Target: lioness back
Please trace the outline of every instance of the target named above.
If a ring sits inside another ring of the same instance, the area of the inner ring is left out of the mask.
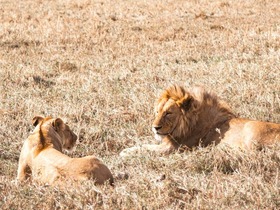
[[[43,118],[45,117],[36,116],[33,120],[33,125],[36,126],[33,132],[25,141],[20,155],[17,178],[20,181],[26,180],[30,175],[35,180],[46,183],[52,184],[58,181],[75,180],[86,180],[88,179],[93,180],[98,184],[103,184],[108,180],[111,185],[113,182],[113,177],[111,172],[106,165],[96,158],[92,156],[88,156],[80,158],[72,158],[62,153],[62,149],[72,149],[76,142],[77,137],[69,127],[59,118],[54,119],[50,117]]]
[[[85,156],[87,157],[77,158],[73,158],[69,164],[69,173],[74,175],[74,176],[78,175],[81,180],[87,179],[91,179],[93,180],[98,184],[102,184],[106,182],[107,180],[112,186],[113,182],[113,176],[111,172],[107,166],[101,161],[100,160],[93,156]]]

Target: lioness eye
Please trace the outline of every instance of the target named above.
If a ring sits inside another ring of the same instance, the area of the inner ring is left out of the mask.
[[[166,112],[165,116],[166,114],[166,116],[172,114],[171,112]]]

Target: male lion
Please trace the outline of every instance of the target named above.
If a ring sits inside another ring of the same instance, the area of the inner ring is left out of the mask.
[[[37,116],[33,118],[33,125],[36,126],[33,132],[25,141],[20,154],[17,178],[20,181],[26,180],[32,173],[33,179],[45,183],[49,183],[51,184],[59,180],[64,180],[68,179],[73,180],[87,180],[92,179],[98,184],[102,184],[108,180],[110,184],[113,184],[113,178],[111,172],[103,163],[93,156],[88,156],[80,158],[72,158],[62,153],[62,149],[66,149],[69,150],[73,148],[76,142],[77,137],[63,121],[59,118],[54,119],[50,117],[45,117]]]
[[[175,150],[197,147],[198,145],[205,146],[212,144],[224,143],[230,146],[248,149],[258,146],[269,145],[280,141],[280,124],[257,121],[246,119],[236,117],[232,112],[225,102],[221,101],[214,93],[207,91],[200,87],[195,87],[191,90],[187,90],[177,85],[173,85],[164,91],[157,102],[155,108],[156,116],[152,128],[155,135],[155,139],[162,142],[158,145],[144,145],[140,147],[134,147],[123,150],[119,155],[126,156],[136,151],[141,149],[154,151],[167,154]]]

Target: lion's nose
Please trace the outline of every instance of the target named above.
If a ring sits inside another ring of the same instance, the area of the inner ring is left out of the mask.
[[[161,126],[153,126],[153,128],[157,131],[163,127]]]

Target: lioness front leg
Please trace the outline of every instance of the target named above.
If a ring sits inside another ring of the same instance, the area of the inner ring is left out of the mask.
[[[120,156],[125,157],[130,156],[134,154],[140,153],[144,151],[150,151],[162,154],[169,154],[173,151],[175,150],[175,146],[174,148],[172,145],[164,143],[163,143],[159,145],[144,144],[144,145],[128,148],[125,149],[121,151]]]
[[[17,180],[21,182],[22,181],[26,180],[29,176],[28,171],[29,173],[30,169],[26,162],[23,161],[19,163],[17,174]]]
[[[28,158],[29,152],[28,143],[24,143],[21,153],[20,152],[19,163],[17,173],[17,180],[22,181],[26,180],[29,176],[31,172],[30,168],[28,164]]]

